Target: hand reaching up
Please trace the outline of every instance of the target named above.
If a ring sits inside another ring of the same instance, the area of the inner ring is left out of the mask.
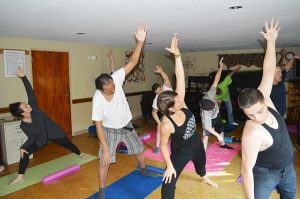
[[[20,67],[19,67],[17,72],[16,75],[21,78],[22,77],[26,76],[25,75],[24,70]]]
[[[154,72],[157,73],[161,74],[163,71],[162,67],[158,65],[156,65],[154,69]]]
[[[278,33],[279,32],[281,28],[279,26],[278,28],[279,22],[278,20],[274,25],[274,20],[272,19],[270,24],[269,26],[267,22],[265,22],[265,32],[260,32],[264,37],[267,41],[275,41],[277,39]]]
[[[180,55],[180,50],[179,52],[177,38],[176,36],[173,36],[171,43],[171,47],[169,48],[165,48],[165,49],[176,56]]]
[[[134,32],[134,35],[137,41],[142,42],[144,42],[146,38],[147,32],[147,27],[145,26],[140,26],[139,25],[138,30],[137,32]]]
[[[113,56],[112,49],[109,49],[107,56],[110,58]]]
[[[225,64],[223,62],[224,57],[222,57],[219,62],[219,68],[223,69],[223,68]]]

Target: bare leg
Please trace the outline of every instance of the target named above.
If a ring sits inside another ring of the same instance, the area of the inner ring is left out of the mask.
[[[18,183],[18,182],[22,182],[24,179],[24,174],[18,174],[17,178],[11,181],[8,185],[12,185]]]
[[[108,165],[103,166],[105,165],[99,165],[99,188],[104,188],[106,183],[106,180],[108,175],[108,171],[110,164],[106,164]]]
[[[202,139],[205,151],[206,151],[208,143],[208,136],[203,136],[203,139]]]
[[[222,147],[225,143],[224,140],[224,134],[223,131],[220,135],[222,138],[219,142]]]
[[[214,187],[218,188],[219,186],[219,185],[211,180],[205,175],[204,177],[203,175],[201,182],[202,180],[202,182]]]
[[[141,168],[145,168],[146,164],[145,166],[144,155],[144,153],[142,152],[137,154],[136,153],[135,157],[138,163],[140,164]]]

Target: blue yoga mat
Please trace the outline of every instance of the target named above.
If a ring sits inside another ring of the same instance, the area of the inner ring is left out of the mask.
[[[234,130],[240,126],[237,126],[228,124],[224,126],[224,133],[225,135],[228,134]]]
[[[105,192],[106,199],[115,199],[119,198],[126,199],[142,199],[149,195],[151,193],[156,189],[162,184],[162,178],[161,176],[153,177],[145,177],[141,175],[139,171],[134,171],[129,174],[125,176],[117,181],[106,187],[106,194]],[[98,192],[88,197],[87,199],[97,199],[98,197]]]

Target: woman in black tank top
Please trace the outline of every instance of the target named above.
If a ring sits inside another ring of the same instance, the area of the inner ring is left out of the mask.
[[[174,35],[171,45],[171,48],[166,48],[169,52],[173,53],[175,58],[175,72],[177,81],[176,86],[176,92],[172,91],[165,91],[158,96],[158,108],[164,115],[160,129],[161,135],[161,141],[160,146],[162,155],[167,166],[163,177],[162,196],[163,199],[172,199],[175,195],[175,185],[180,174],[189,161],[193,161],[197,174],[201,176],[204,182],[212,186],[218,187],[218,185],[207,178],[205,168],[206,160],[206,156],[203,144],[199,134],[196,129],[195,117],[193,115],[188,109],[184,101],[185,89],[184,72],[181,58],[179,50],[177,47],[177,39]],[[172,134],[171,149],[171,156],[169,152],[168,145],[169,139]]]

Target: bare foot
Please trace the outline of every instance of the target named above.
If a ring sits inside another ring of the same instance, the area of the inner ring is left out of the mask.
[[[211,180],[206,176],[203,176],[202,178],[202,182],[203,182],[211,186],[218,188],[219,186],[219,185]]]
[[[78,156],[83,160],[86,160],[88,158],[83,154],[82,153]]]
[[[11,181],[8,185],[12,185],[18,183],[18,182],[22,182],[24,179],[24,175],[23,174],[19,174],[17,178]]]

